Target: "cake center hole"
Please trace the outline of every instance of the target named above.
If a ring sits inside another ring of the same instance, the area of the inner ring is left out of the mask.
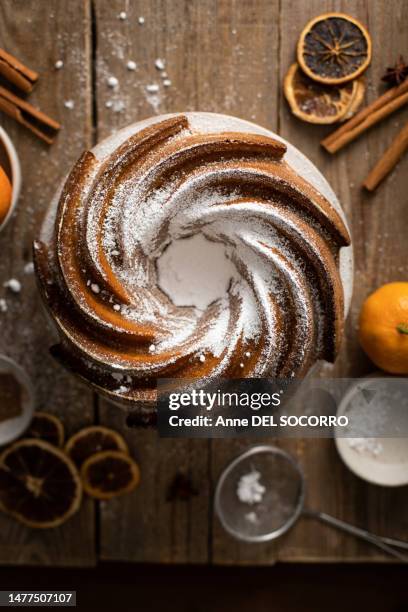
[[[197,234],[189,238],[174,240],[157,260],[158,280],[158,285],[169,297],[176,306],[193,306],[199,309],[203,310],[214,301],[225,296],[231,283],[231,279],[236,275],[236,268],[227,255],[225,245],[208,240],[201,234]]]

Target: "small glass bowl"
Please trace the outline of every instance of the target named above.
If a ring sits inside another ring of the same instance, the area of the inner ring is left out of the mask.
[[[299,517],[302,511],[305,497],[305,486],[303,472],[292,456],[282,449],[271,445],[262,445],[252,447],[234,459],[223,471],[217,483],[214,502],[215,511],[224,529],[236,539],[248,542],[266,542],[279,537],[289,530]],[[238,484],[241,478],[254,470],[260,473],[261,479],[261,484],[265,486],[265,490],[261,500],[251,505],[241,502],[237,494]]]
[[[346,437],[341,427],[334,430],[336,447],[339,454],[344,463],[355,475],[372,484],[388,487],[408,486],[408,439],[404,433],[408,428],[407,397],[408,381],[406,377],[388,376],[384,373],[376,372],[371,375],[360,379],[352,384],[340,402],[337,413],[338,416],[350,416],[358,414],[361,424],[357,421],[354,434]],[[356,403],[361,397],[363,389],[373,396],[378,393],[385,403],[374,402],[369,397],[362,406]]]

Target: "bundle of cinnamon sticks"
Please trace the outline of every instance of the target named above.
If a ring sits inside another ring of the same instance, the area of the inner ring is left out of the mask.
[[[4,112],[22,125],[27,128],[42,140],[49,144],[53,142],[56,132],[61,128],[60,124],[49,117],[44,113],[27,102],[25,99],[21,98],[5,87],[0,86],[0,110]],[[18,89],[26,94],[30,93],[39,77],[38,73],[28,68],[16,58],[11,55],[2,49],[0,49],[0,73],[4,78]]]
[[[390,89],[361,111],[341,127],[322,141],[321,145],[330,153],[335,153],[354,140],[363,133],[398,109],[408,103],[408,79],[398,85]],[[408,147],[408,122],[389,147],[364,181],[363,185],[368,191],[373,191],[395,166]]]

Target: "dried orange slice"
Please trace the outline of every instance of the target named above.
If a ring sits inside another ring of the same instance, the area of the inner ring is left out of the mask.
[[[29,427],[25,434],[24,438],[31,438],[44,440],[55,446],[62,447],[64,442],[64,427],[61,421],[55,416],[51,414],[39,411],[34,413],[33,418]]]
[[[296,62],[289,69],[284,80],[284,93],[294,115],[307,122],[317,124],[330,124],[350,117],[360,105],[364,97],[365,87],[361,79],[338,86],[330,86],[315,82],[303,73]]]
[[[126,443],[122,436],[115,431],[103,426],[95,425],[83,429],[78,432],[69,439],[66,445],[65,450],[68,455],[79,469],[85,461],[92,456],[103,451],[113,450],[128,453],[128,448]]]
[[[25,439],[14,444],[3,452],[0,457],[0,508],[26,525],[35,528],[52,528],[61,525],[79,509],[82,497],[82,486],[78,472],[74,464],[62,451],[45,441],[39,440]]]
[[[84,490],[92,497],[102,500],[106,500],[130,492],[139,484],[140,478],[140,471],[138,466],[130,456],[120,451],[107,451],[95,454],[84,462],[80,472]]]
[[[357,111],[363,102],[366,88],[365,84],[364,77],[361,77],[351,82],[355,85],[355,91],[349,106],[344,116],[339,120],[345,121],[351,118]]]
[[[330,85],[341,84],[356,78],[365,71],[371,60],[372,49],[371,38],[364,26],[357,20],[343,13],[327,13],[319,16],[311,20],[305,27],[298,42],[297,51],[298,62],[305,74],[316,81]]]

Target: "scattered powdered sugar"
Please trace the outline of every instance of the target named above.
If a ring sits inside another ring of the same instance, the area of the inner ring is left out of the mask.
[[[123,381],[124,377],[124,375],[120,373],[114,372],[111,375],[114,380],[118,382],[119,382]]]
[[[106,82],[107,82],[108,87],[114,89],[118,87],[119,83],[118,79],[114,76],[112,76],[112,75],[108,77]]]
[[[360,454],[369,454],[375,457],[379,456],[383,451],[383,445],[378,439],[374,438],[348,438],[348,446]]]
[[[261,473],[254,468],[252,471],[245,474],[239,479],[237,487],[237,497],[242,502],[251,505],[261,502],[266,491],[266,487],[260,483]]]
[[[149,103],[155,114],[158,114],[160,110],[160,106],[162,102],[159,85],[156,83],[151,83],[142,88],[145,95],[146,101]]]
[[[21,292],[22,286],[20,281],[14,278],[13,278],[3,283],[4,287],[9,289],[11,292],[16,293],[16,294]]]
[[[124,101],[120,99],[116,99],[118,100],[107,100],[105,103],[105,107],[111,109],[112,109],[113,112],[118,113],[122,112],[125,110],[126,106]]]
[[[33,274],[34,272],[34,264],[33,262],[29,262],[25,264],[24,269],[24,274],[29,275]]]
[[[8,306],[6,300],[4,298],[0,298],[0,312],[3,313],[7,312],[8,308]]]
[[[113,111],[114,112],[119,113],[124,111],[126,107],[125,103],[123,100],[119,99],[120,100],[114,100],[112,105],[111,107]]]
[[[162,71],[165,69],[165,62],[163,59],[159,58],[158,57],[155,61],[155,66],[157,70]]]
[[[65,108],[66,108],[70,110],[74,109],[75,105],[75,104],[74,100],[70,99],[69,99],[65,101],[64,100],[64,104]]]
[[[128,70],[131,71],[135,71],[137,69],[137,65],[135,61],[131,60],[128,60],[126,65]]]

